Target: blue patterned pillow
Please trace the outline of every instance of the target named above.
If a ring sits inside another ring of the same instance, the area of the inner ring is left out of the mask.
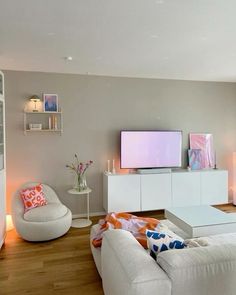
[[[156,255],[161,252],[164,251],[172,249],[182,249],[188,246],[183,242],[183,240],[176,237],[173,237],[166,233],[162,232],[158,232],[150,230],[146,230],[146,234],[148,247],[150,251],[151,256],[155,258]]]

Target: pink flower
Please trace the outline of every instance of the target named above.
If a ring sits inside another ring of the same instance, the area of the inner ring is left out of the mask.
[[[94,163],[92,162],[94,161],[90,160],[84,163],[83,162],[79,162],[79,160],[77,154],[74,155],[76,159],[76,164],[66,165],[66,167],[76,172],[77,176],[83,175],[89,167],[89,166]]]

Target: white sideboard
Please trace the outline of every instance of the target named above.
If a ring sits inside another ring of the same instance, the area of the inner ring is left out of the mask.
[[[104,173],[103,180],[103,206],[106,212],[131,212],[155,210],[164,209],[173,206],[188,206],[205,204],[212,205],[228,203],[228,171],[224,170],[210,170],[194,171],[180,170],[171,173],[149,174],[108,174]]]

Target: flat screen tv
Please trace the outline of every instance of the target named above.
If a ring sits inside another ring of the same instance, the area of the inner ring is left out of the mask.
[[[121,131],[121,150],[120,157],[121,155],[120,164],[121,168],[127,168],[131,169],[140,168],[156,168],[177,167],[181,167],[182,145],[182,131]]]

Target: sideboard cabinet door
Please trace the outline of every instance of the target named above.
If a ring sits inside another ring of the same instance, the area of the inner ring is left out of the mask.
[[[223,170],[213,170],[209,171],[202,171],[201,174],[201,203],[205,205],[210,205],[223,204],[228,203],[228,172]]]
[[[140,175],[108,175],[104,174],[104,187],[105,187],[103,204],[104,208],[107,212],[130,212],[141,211],[140,202],[141,204],[140,195]]]
[[[201,201],[200,177],[200,172],[180,172],[176,173],[172,173],[172,199],[173,201],[172,206],[176,207],[187,206],[191,206],[200,205]]]
[[[143,175],[141,177],[141,210],[143,211],[152,210],[156,210],[170,207],[172,203],[171,188],[171,173],[165,173],[161,174],[157,174]]]

